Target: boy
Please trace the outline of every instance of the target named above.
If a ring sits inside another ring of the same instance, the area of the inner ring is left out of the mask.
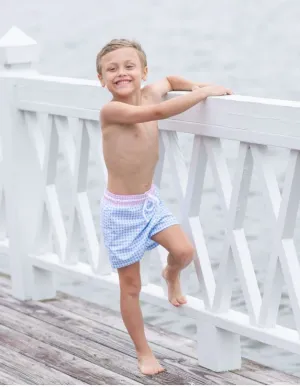
[[[101,206],[101,221],[105,245],[108,250],[112,267],[118,269],[120,285],[120,297],[122,318],[136,349],[140,371],[144,374],[151,375],[164,371],[154,356],[146,340],[142,315],[139,303],[139,294],[141,289],[140,268],[139,263],[144,253],[160,244],[169,252],[167,264],[162,274],[167,283],[169,301],[177,307],[187,302],[182,294],[179,279],[181,270],[191,263],[194,253],[194,248],[176,220],[160,199],[157,188],[153,184],[153,176],[158,157],[159,143],[157,121],[181,113],[210,96],[231,94],[230,90],[223,87],[190,82],[180,77],[171,76],[141,89],[141,82],[147,80],[147,62],[145,53],[137,42],[121,39],[111,41],[97,54],[97,70],[99,79],[103,87],[107,87],[113,97],[111,102],[103,106],[100,115],[103,139],[103,153],[108,172],[108,185]],[[164,102],[162,97],[171,90],[184,90],[192,92]]]

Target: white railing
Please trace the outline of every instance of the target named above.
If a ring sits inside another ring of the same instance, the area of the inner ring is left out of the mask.
[[[193,266],[184,272],[182,280],[189,293],[189,277],[196,273],[200,291],[188,296],[188,304],[175,311],[198,320],[199,364],[217,371],[240,368],[241,364],[240,336],[244,336],[300,354],[300,269],[294,239],[294,234],[300,195],[300,131],[300,103],[238,96],[211,99],[176,117],[160,122],[160,159],[154,179],[164,193],[164,169],[168,162],[171,169],[173,193],[177,200],[177,214],[194,243],[197,251]],[[32,66],[37,44],[13,28],[0,43],[0,52],[4,67],[0,77],[0,128],[2,151],[0,182],[0,225],[1,249],[10,255],[13,294],[20,299],[44,299],[54,297],[56,292],[53,273],[60,272],[79,277],[93,277],[112,289],[118,289],[118,276],[110,268],[99,230],[98,203],[106,183],[106,171],[101,152],[101,133],[99,125],[99,109],[109,96],[96,82],[43,76],[35,72]],[[251,252],[244,227],[251,183],[255,171],[256,184],[261,190],[267,210],[261,216],[261,223],[267,216],[273,225],[269,228],[265,260],[268,264],[263,279],[259,279],[254,265],[255,253]],[[223,214],[223,247],[213,256],[220,262],[217,268],[210,253],[207,238],[207,225],[214,221],[213,213],[203,221],[199,215],[207,193],[205,185],[208,174],[210,190],[215,189]],[[150,266],[158,256],[162,268],[166,261],[166,252],[162,247],[145,256],[142,262],[142,300],[175,310],[167,301],[164,285],[150,283],[148,276]],[[267,151],[274,146],[287,150],[287,166],[285,179],[279,184]],[[286,286],[295,323],[294,329],[277,324],[282,287]],[[181,131],[193,138],[189,169],[181,151],[180,139]],[[241,296],[245,307],[243,312],[234,309],[231,301],[235,277],[240,281]],[[229,168],[222,140],[235,140],[236,162],[230,153],[232,168]],[[92,198],[88,188],[89,174],[93,167],[97,174],[97,187]],[[167,98],[172,98],[178,94],[171,93]]]

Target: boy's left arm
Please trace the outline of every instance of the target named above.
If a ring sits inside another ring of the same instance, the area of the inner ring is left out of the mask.
[[[206,83],[193,82],[188,80],[187,80],[182,77],[176,76],[169,76],[151,85],[152,90],[159,96],[162,97],[171,91],[191,91],[195,89],[195,88],[199,88],[207,86],[209,86],[212,84]]]

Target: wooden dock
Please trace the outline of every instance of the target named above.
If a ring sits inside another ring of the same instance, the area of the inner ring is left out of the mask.
[[[167,371],[161,374],[150,377],[144,376],[138,372],[134,348],[126,332],[119,314],[79,299],[59,293],[57,298],[48,302],[18,301],[11,296],[10,278],[0,275],[0,384],[72,384],[76,385],[91,384],[106,384],[110,385],[129,384],[178,384],[182,385],[197,384],[232,384],[236,385],[265,384],[300,384],[300,378],[285,374],[249,361],[244,360],[242,370],[231,372],[215,373],[199,366],[196,359],[195,342],[147,325],[147,336],[151,342],[153,350]]]

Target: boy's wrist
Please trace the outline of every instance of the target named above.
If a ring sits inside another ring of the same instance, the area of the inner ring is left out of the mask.
[[[192,86],[192,92],[195,89],[199,88],[203,89],[204,88],[213,86],[213,84],[211,83],[193,83]]]
[[[201,94],[204,98],[208,98],[206,97],[210,96],[209,87],[194,87],[192,91],[198,93],[196,94]]]

